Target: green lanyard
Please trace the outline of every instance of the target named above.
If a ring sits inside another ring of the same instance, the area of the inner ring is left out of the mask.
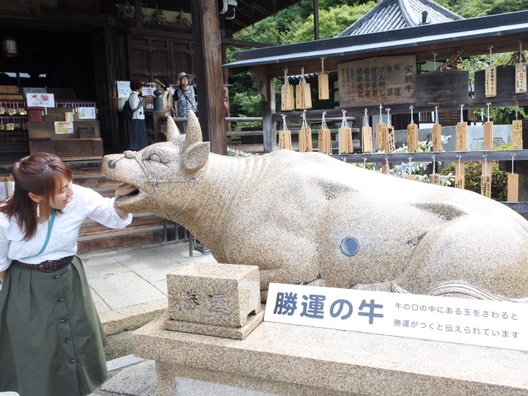
[[[49,240],[52,230],[55,218],[56,213],[55,209],[52,209],[52,211],[50,219],[48,224],[48,228],[46,238],[43,245],[38,253],[34,255],[22,258],[22,260],[25,259],[35,257],[39,255],[44,251],[48,244]]]

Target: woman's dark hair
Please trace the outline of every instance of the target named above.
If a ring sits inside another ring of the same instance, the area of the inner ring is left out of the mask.
[[[142,87],[142,86],[141,82],[137,79],[132,79],[130,82],[130,87],[132,91],[136,91]]]
[[[56,156],[52,154],[41,152],[36,152],[23,158],[14,164],[12,172],[15,184],[15,188],[13,196],[8,199],[4,205],[0,206],[0,212],[4,212],[8,218],[15,216],[19,226],[24,232],[24,239],[28,240],[32,238],[36,232],[37,226],[37,221],[35,215],[35,204],[28,195],[29,192],[41,196],[45,197],[46,205],[50,206],[56,193],[60,190],[62,180],[72,180],[72,174],[71,169]]]

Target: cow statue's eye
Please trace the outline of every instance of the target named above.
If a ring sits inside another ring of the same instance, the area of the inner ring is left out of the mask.
[[[154,153],[150,154],[148,159],[151,161],[158,162],[162,162],[161,159],[160,155],[156,154],[157,153]]]

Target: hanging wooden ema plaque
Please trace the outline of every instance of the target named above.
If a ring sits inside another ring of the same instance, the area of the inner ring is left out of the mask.
[[[492,175],[491,171],[491,167],[487,160],[487,154],[485,154],[484,157],[484,161],[482,164],[481,187],[481,195],[491,198]]]
[[[369,125],[368,120],[368,110],[366,107],[364,110],[363,125],[361,131],[362,152],[365,153],[370,153],[373,151],[372,148],[372,129]]]
[[[312,107],[312,103],[310,89],[310,85],[306,81],[304,73],[304,66],[301,70],[301,75],[299,83],[296,87],[296,107],[298,110],[309,109]]]
[[[395,142],[394,129],[392,125],[391,126],[390,112],[390,108],[386,108],[387,116],[386,130],[385,139],[385,147],[384,149],[386,153],[392,153],[395,149]]]
[[[518,106],[516,106],[516,119],[512,121],[512,149],[516,150],[520,150],[523,149],[522,123],[522,122],[523,121],[518,119]]]
[[[488,60],[489,66],[485,70],[485,98],[492,98],[497,96],[497,70],[493,63],[492,54],[492,50],[493,46],[488,47],[490,53],[489,62]]]
[[[348,124],[346,115],[347,111],[342,109],[342,119],[341,126],[338,130],[338,154],[352,154],[353,152],[352,131]]]
[[[376,127],[375,133],[376,145],[377,150],[384,150],[385,146],[386,136],[387,130],[387,126],[383,121],[382,111],[383,107],[381,103],[379,106],[379,121]]]
[[[508,173],[507,184],[507,201],[510,202],[518,202],[519,179],[519,175],[515,173],[514,172],[514,160],[515,154],[512,154],[512,169],[511,173]]]
[[[465,187],[465,165],[461,160],[462,156],[461,155],[457,155],[458,161],[456,165],[455,166],[455,187],[460,189],[464,189]]]
[[[438,106],[435,106],[435,123],[433,124],[432,131],[433,152],[438,152],[442,151],[442,132],[441,125],[439,122],[438,110]]]
[[[312,129],[308,126],[306,118],[306,110],[304,110],[301,116],[302,118],[302,123],[301,127],[299,131],[299,152],[310,152],[313,150],[312,141]]]
[[[330,130],[327,125],[325,115],[326,117],[326,111],[322,113],[322,120],[321,127],[318,132],[318,152],[330,155],[332,154],[332,148],[331,135]]]
[[[432,158],[432,173],[429,177],[430,183],[433,184],[439,185],[441,184],[440,175],[439,176],[436,172],[436,162],[435,155],[433,155]]]
[[[283,123],[282,130],[279,131],[279,149],[292,149],[291,133],[292,132],[287,129],[286,120],[286,115],[282,115]]]
[[[527,86],[527,66],[525,62],[524,55],[522,51],[522,43],[523,42],[519,41],[519,62],[515,66],[515,93],[518,94],[526,93],[528,91]]]
[[[414,117],[413,112],[414,106],[411,105],[409,108],[410,109],[411,119],[410,124],[408,124],[407,129],[407,138],[408,152],[416,152],[418,148],[418,125],[414,123]]]
[[[390,166],[389,164],[388,157],[385,157],[385,162],[380,165],[380,171],[381,173],[389,175],[390,173]]]
[[[324,59],[326,58],[321,58],[321,71],[318,75],[318,96],[320,100],[325,100],[329,99],[329,75],[324,70]]]
[[[493,138],[493,121],[490,121],[490,110],[491,102],[487,102],[487,120],[484,124],[484,149],[487,150],[492,150],[494,145]]]
[[[460,106],[460,121],[457,123],[456,128],[456,151],[466,151],[467,149],[467,122],[464,122],[463,117],[463,110],[464,104],[463,104],[461,105]]]
[[[284,70],[284,82],[281,88],[281,111],[290,111],[294,110],[294,88],[290,83],[289,85],[289,80],[287,74],[287,67]]]

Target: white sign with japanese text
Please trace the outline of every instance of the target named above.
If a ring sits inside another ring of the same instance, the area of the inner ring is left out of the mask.
[[[270,283],[265,313],[265,321],[336,329],[458,343],[528,351],[528,304],[471,299],[382,292],[373,291]]]
[[[44,107],[51,108],[55,107],[54,94],[48,93],[27,93],[26,96],[27,107]]]
[[[94,107],[77,107],[76,110],[78,119],[80,120],[91,119],[96,119],[96,108]]]
[[[118,99],[128,99],[132,91],[131,90],[130,85],[130,81],[116,81],[117,95]]]

